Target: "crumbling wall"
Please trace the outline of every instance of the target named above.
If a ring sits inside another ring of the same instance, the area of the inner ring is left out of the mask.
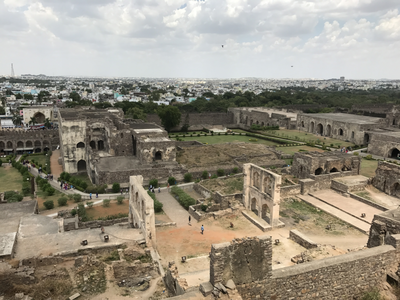
[[[299,184],[295,184],[297,185],[293,185],[282,187],[281,188],[281,198],[286,198],[291,197],[297,195],[299,195],[301,192],[301,185]]]
[[[400,166],[390,163],[383,161],[379,161],[378,166],[375,172],[376,174],[372,180],[372,185],[378,189],[389,195],[395,196],[400,198]]]
[[[169,262],[168,268],[165,274],[164,280],[165,284],[169,291],[172,295],[176,296],[184,294],[186,289],[188,288],[188,283],[187,285],[186,279],[182,278],[179,277],[179,274],[178,269],[174,262]]]
[[[374,217],[370,229],[369,237],[367,247],[371,248],[385,244],[385,238],[389,235],[395,235],[400,233],[400,209],[391,210],[374,215]]]

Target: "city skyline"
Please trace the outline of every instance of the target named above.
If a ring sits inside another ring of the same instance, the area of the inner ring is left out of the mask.
[[[49,76],[94,77],[190,78],[225,79],[233,78],[324,79],[340,78],[366,80],[397,79],[400,60],[397,54],[400,43],[400,3],[395,0],[382,2],[377,0],[336,2],[330,1],[255,1],[245,0],[207,1],[182,1],[178,0],[150,1],[99,0],[88,3],[81,3],[75,0],[57,1],[6,0],[0,2],[0,37],[3,43],[0,74],[11,74],[10,65],[14,64],[15,74],[45,74]]]

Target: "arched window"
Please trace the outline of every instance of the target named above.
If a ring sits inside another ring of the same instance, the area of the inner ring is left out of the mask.
[[[90,141],[90,144],[89,144],[91,148],[95,150],[96,148],[96,142],[94,141]]]
[[[157,151],[155,154],[155,160],[162,160],[162,155],[161,151]]]
[[[354,131],[352,131],[351,138],[354,139],[355,135]]]
[[[99,142],[98,140],[98,150],[104,150],[104,143],[101,139]]]
[[[260,174],[259,176],[258,172],[254,172],[253,177],[253,186],[259,189],[260,187]]]
[[[344,135],[344,133],[342,129],[340,127],[339,131],[339,135],[342,136]]]
[[[332,168],[330,171],[330,173],[332,173],[339,172],[337,168]]]
[[[79,142],[76,147],[79,148],[84,148],[85,146],[86,145],[82,142]]]
[[[13,148],[13,143],[10,141],[8,141],[7,144],[7,148],[9,149]]]
[[[323,173],[323,169],[321,168],[319,168],[315,170],[315,175],[321,175]]]
[[[321,135],[323,135],[323,125],[322,124],[318,124],[317,127],[317,133]]]
[[[23,142],[22,141],[18,141],[17,144],[17,148],[23,148],[24,146]]]
[[[26,147],[30,147],[30,149],[33,145],[32,141],[27,141],[26,143]]]

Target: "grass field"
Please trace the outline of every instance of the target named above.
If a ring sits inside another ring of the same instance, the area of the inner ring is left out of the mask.
[[[88,216],[91,220],[95,220],[99,218],[100,217],[105,217],[109,215],[115,215],[120,213],[127,214],[129,213],[129,202],[126,198],[123,203],[120,205],[115,201],[117,200],[112,200],[109,207],[103,207],[102,205],[98,205],[94,206],[91,208],[87,208],[86,211]]]
[[[286,154],[290,154],[292,155],[300,150],[311,151],[323,152],[325,151],[319,148],[313,147],[312,147],[304,145],[302,146],[298,146],[284,147],[280,147],[276,149],[280,151],[281,151]]]
[[[188,137],[180,137],[182,140],[187,141],[198,141],[205,144],[205,143],[212,144],[217,144],[231,142],[242,142],[258,144],[263,144],[271,146],[277,145],[277,143],[270,141],[259,139],[257,139],[253,137],[234,135],[235,136],[229,135],[215,135],[213,136],[204,136],[196,137],[198,136]]]
[[[43,167],[43,169],[46,163],[46,155],[44,154],[42,155],[36,155],[30,156],[29,154],[26,158],[26,160],[31,161],[32,159],[36,161],[40,164],[42,164]]]
[[[6,166],[8,167],[0,167],[0,192],[11,191],[18,190],[16,191],[21,191],[22,189],[22,176],[18,171],[18,170],[12,167]]]
[[[54,195],[52,196],[47,196],[45,192],[41,191],[39,187],[38,186],[37,194],[37,198],[39,211],[41,211],[46,210],[46,209],[43,204],[45,201],[49,200],[53,200],[54,204],[54,208],[60,207],[58,205],[58,204],[57,200],[62,197],[67,197],[66,195],[56,190]],[[68,204],[73,202],[73,200],[69,200],[68,203]]]
[[[308,141],[319,142],[325,142],[325,145],[330,146],[332,143],[336,149],[338,145],[343,146],[354,146],[354,144],[350,142],[347,142],[327,137],[318,136],[313,134],[301,131],[295,130],[279,129],[281,130],[267,131],[259,131],[260,134],[271,135],[278,137],[283,138],[294,140],[299,139],[302,141],[305,139],[308,143]],[[233,131],[238,132],[244,132],[246,131],[240,130],[236,130],[236,129]]]
[[[76,175],[73,176],[76,177],[77,177],[82,180],[88,184],[88,186],[92,186],[92,184],[87,174],[88,173],[80,173]]]
[[[364,176],[369,177],[375,176],[375,171],[378,165],[378,161],[374,160],[367,160],[363,158],[361,162],[360,174]]]

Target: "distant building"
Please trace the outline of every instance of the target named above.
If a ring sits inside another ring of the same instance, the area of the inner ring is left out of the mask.
[[[345,81],[345,77],[343,76],[341,77],[340,78],[340,82],[344,82]]]

